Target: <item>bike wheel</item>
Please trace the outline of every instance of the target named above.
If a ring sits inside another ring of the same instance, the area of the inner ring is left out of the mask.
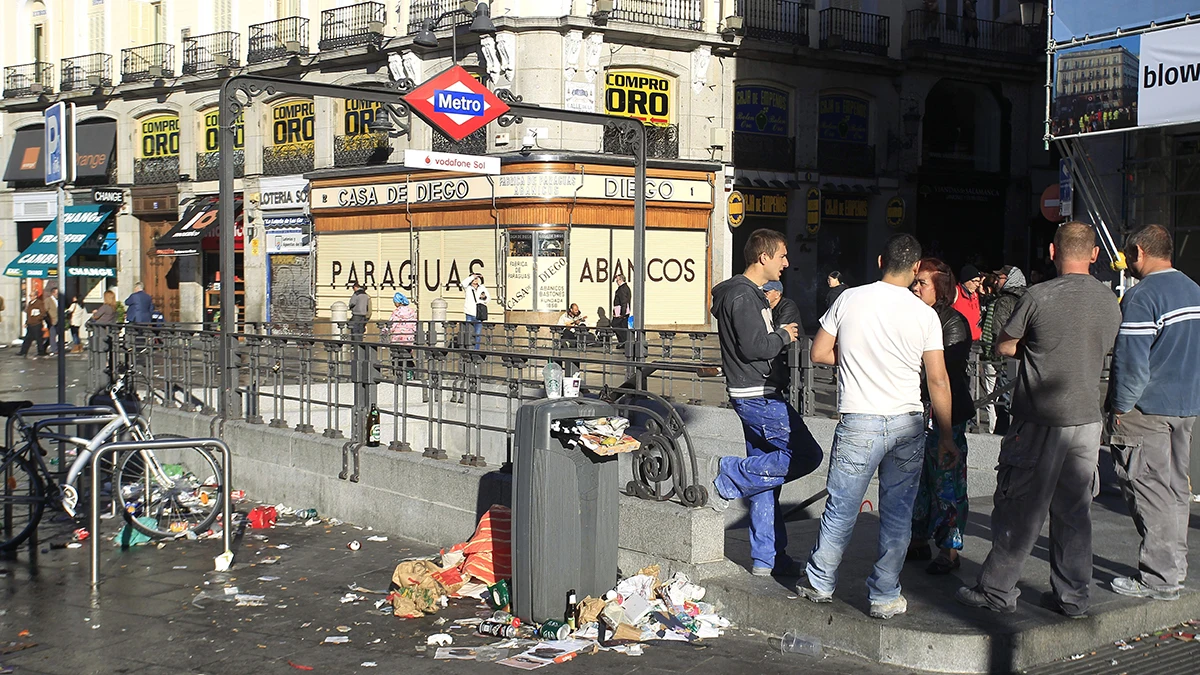
[[[40,478],[32,466],[20,456],[13,454],[0,461],[0,536],[0,550],[13,549],[27,539],[37,526],[42,516],[45,506],[44,487]]]
[[[207,449],[194,446],[178,449],[126,452],[119,458],[116,479],[116,497],[126,520],[134,529],[153,537],[175,536],[187,530],[199,534],[207,531],[221,511],[222,499],[221,473],[219,464]],[[184,437],[162,434],[157,439]]]

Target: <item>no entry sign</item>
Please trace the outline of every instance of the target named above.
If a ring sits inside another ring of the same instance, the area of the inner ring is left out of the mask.
[[[411,108],[427,122],[455,141],[460,141],[508,111],[508,106],[461,67],[456,65],[422,84],[404,97]]]

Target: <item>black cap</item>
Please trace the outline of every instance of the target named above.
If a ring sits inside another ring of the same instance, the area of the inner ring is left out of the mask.
[[[965,264],[960,271],[960,281],[968,281],[981,276],[981,274],[977,267],[971,264]]]

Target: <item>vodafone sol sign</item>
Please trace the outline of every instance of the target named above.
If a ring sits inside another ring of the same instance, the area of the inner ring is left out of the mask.
[[[427,122],[455,141],[461,141],[467,136],[483,127],[509,110],[508,106],[477,81],[462,67],[455,65],[422,84],[404,97],[405,102]]]
[[[500,174],[501,166],[499,157],[494,157],[436,152],[410,149],[406,149],[404,156],[404,166],[409,168],[448,171],[483,174]]]

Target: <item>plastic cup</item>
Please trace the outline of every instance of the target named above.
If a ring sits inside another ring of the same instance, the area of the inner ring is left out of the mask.
[[[780,651],[784,654],[801,654],[816,657],[820,657],[822,653],[822,644],[819,638],[805,635],[790,631],[783,634],[780,640]]]

